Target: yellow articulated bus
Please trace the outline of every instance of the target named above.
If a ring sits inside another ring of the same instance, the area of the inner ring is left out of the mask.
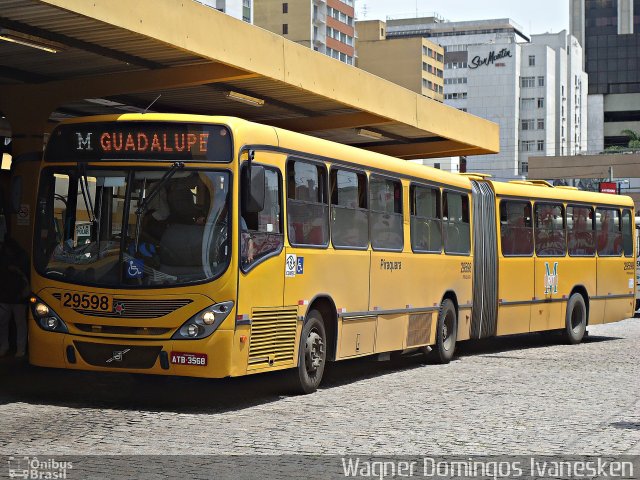
[[[60,125],[51,134],[42,163],[35,216],[30,329],[30,362],[35,365],[61,368],[217,378],[288,369],[294,390],[309,393],[319,386],[326,362],[378,354],[428,352],[444,363],[453,357],[456,342],[498,335],[549,330],[563,331],[571,344],[580,342],[587,326],[631,317],[634,304],[634,209],[628,197],[553,188],[541,182],[499,183],[480,175],[458,175],[315,138],[233,118],[158,114],[128,114],[77,119]]]

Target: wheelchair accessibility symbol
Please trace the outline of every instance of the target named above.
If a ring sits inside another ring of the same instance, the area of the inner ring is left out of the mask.
[[[143,274],[143,267],[144,265],[142,261],[138,259],[131,259],[127,261],[127,271],[126,273],[128,278],[142,278]]]

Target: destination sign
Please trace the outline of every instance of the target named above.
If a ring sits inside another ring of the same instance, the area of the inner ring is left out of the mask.
[[[220,125],[149,122],[111,122],[107,123],[88,123],[61,125],[53,131],[46,148],[45,159],[52,162],[109,160],[131,160],[168,161],[185,160],[219,162],[230,162],[233,158],[231,132],[225,127]]]

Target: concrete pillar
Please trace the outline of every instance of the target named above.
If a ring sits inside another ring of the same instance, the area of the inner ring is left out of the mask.
[[[10,191],[4,193],[9,202],[8,223],[10,227],[11,234],[30,255],[31,250],[36,201],[38,178],[38,173],[43,151],[45,134],[48,130],[48,119],[51,113],[55,108],[56,102],[36,94],[34,89],[33,95],[11,95],[0,97],[0,109],[10,123],[12,140],[12,157]]]

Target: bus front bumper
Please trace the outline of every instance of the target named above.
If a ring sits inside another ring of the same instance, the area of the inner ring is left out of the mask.
[[[97,371],[120,372],[214,378],[223,378],[231,375],[232,348],[234,335],[234,330],[218,330],[209,337],[198,340],[140,340],[128,338],[109,338],[74,335],[44,331],[30,322],[29,329],[29,360],[32,365],[44,367]]]

